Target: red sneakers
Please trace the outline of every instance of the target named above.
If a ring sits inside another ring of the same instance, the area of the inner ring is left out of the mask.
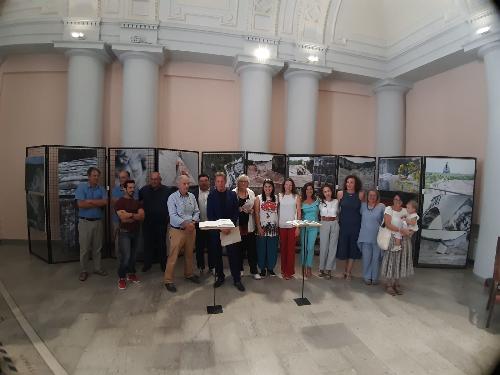
[[[135,275],[137,274],[128,274],[127,277],[127,281],[135,283],[139,283],[140,282],[137,276]]]
[[[122,278],[120,278],[118,283],[118,287],[121,291],[122,290],[126,289],[126,279]]]

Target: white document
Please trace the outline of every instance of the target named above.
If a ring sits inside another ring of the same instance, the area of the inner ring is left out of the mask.
[[[235,227],[233,228],[232,228],[229,234],[225,234],[221,232],[220,231],[221,246],[225,246],[233,244],[239,242],[241,242],[241,237],[239,227]]]
[[[204,221],[199,223],[199,228],[203,230],[203,229],[207,230],[208,229],[216,229],[233,228],[235,227],[233,223],[230,219],[218,219],[220,220],[212,221]]]
[[[294,227],[320,227],[321,225],[322,224],[316,221],[306,220],[293,220],[291,221],[287,221],[286,223],[293,226]]]

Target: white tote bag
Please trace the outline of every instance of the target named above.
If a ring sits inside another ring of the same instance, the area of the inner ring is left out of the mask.
[[[388,250],[391,237],[391,231],[385,227],[384,223],[382,223],[382,224],[379,228],[379,230],[377,236],[377,243],[380,249],[384,251]]]

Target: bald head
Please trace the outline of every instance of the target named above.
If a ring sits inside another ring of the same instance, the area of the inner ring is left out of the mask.
[[[185,175],[179,175],[177,179],[177,184],[179,191],[181,195],[185,195],[188,193],[189,187],[189,177]]]
[[[156,188],[160,186],[161,184],[161,176],[159,172],[152,172],[150,175],[150,183],[152,188]]]

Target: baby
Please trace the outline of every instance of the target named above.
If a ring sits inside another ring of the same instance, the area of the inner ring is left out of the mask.
[[[401,217],[401,223],[400,228],[404,229],[408,229],[413,232],[417,232],[419,228],[417,223],[419,219],[417,212],[418,208],[418,204],[415,200],[411,200],[407,203],[406,208],[408,215],[404,217]],[[402,236],[400,232],[394,233],[395,242],[394,251],[398,251],[401,250],[401,244]]]

